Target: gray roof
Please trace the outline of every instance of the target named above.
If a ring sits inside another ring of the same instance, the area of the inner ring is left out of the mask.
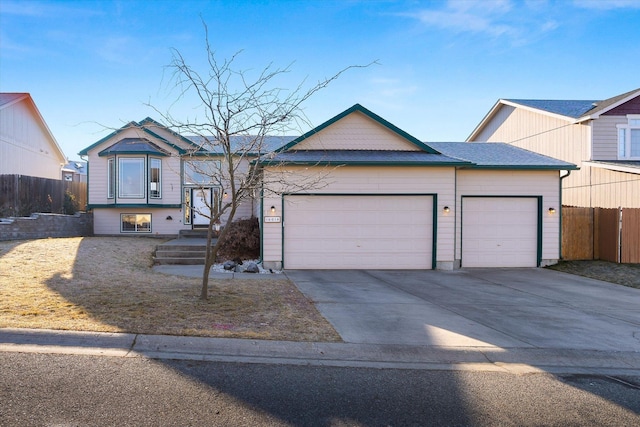
[[[260,162],[264,164],[304,164],[335,165],[411,165],[456,166],[471,165],[467,161],[454,158],[446,155],[429,153],[422,151],[395,151],[373,150],[291,150],[261,157]]]
[[[143,138],[125,138],[110,146],[102,151],[97,155],[104,156],[112,154],[121,154],[142,153],[159,155],[164,156],[169,154],[168,152],[162,149],[147,139]]]
[[[230,136],[231,147],[233,151],[244,152],[248,147],[250,153],[256,152],[267,153],[274,151],[294,140],[296,136],[264,136],[261,141],[256,141],[257,136],[248,135],[246,136]],[[205,151],[216,154],[222,154],[221,147],[216,143],[217,139],[212,136],[187,136],[188,139]]]
[[[524,99],[505,99],[507,101],[552,113],[574,118],[576,119],[583,116],[589,111],[596,107],[598,100],[546,100]]]
[[[501,169],[538,169],[561,170],[571,170],[576,169],[576,165],[503,143],[484,143],[476,142],[472,143],[464,142],[429,142],[428,145],[445,155],[473,163],[473,168]]]

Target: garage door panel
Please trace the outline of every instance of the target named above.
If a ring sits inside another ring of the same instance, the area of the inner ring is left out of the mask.
[[[462,208],[462,267],[537,267],[538,225],[538,213],[537,198],[502,198],[481,197],[477,198],[464,198]]]
[[[433,217],[433,200],[431,196],[289,196],[285,198],[284,229],[284,266],[291,269],[318,268],[330,269],[349,268],[431,268]]]

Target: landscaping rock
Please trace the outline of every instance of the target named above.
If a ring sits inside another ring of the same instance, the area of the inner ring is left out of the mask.
[[[259,269],[258,265],[254,262],[248,262],[246,265],[245,272],[250,273],[259,273],[260,270]]]
[[[234,261],[225,261],[223,264],[223,268],[230,271],[235,269],[237,265]]]

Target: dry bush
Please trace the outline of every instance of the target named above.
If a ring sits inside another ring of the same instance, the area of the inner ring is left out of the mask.
[[[258,219],[254,217],[250,219],[244,219],[233,222],[228,225],[229,229],[224,241],[221,244],[218,254],[218,259],[222,260],[241,259],[239,260],[257,259],[260,254],[260,233]]]

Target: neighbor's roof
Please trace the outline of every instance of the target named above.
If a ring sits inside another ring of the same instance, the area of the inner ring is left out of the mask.
[[[592,109],[596,106],[597,101],[593,100],[545,100],[523,99],[506,99],[506,101],[544,111],[569,117],[576,119],[582,116]]]
[[[484,128],[504,105],[515,107],[521,107],[542,112],[575,123],[597,118],[602,114],[640,95],[640,88],[603,100],[551,100],[529,99],[499,99],[492,108],[472,132],[466,141],[472,141]]]
[[[503,143],[478,143],[456,142],[429,142],[429,145],[445,155],[470,162],[473,169],[525,169],[548,170],[574,170],[578,169],[576,165]]]
[[[147,139],[143,138],[125,138],[102,151],[97,155],[102,156],[106,156],[114,154],[150,154],[162,156],[167,156],[169,153]]]
[[[379,165],[416,165],[423,166],[427,165],[436,166],[459,166],[472,165],[467,161],[445,155],[422,151],[398,151],[376,150],[291,150],[261,157],[260,163],[267,165],[280,164],[307,165]]]

